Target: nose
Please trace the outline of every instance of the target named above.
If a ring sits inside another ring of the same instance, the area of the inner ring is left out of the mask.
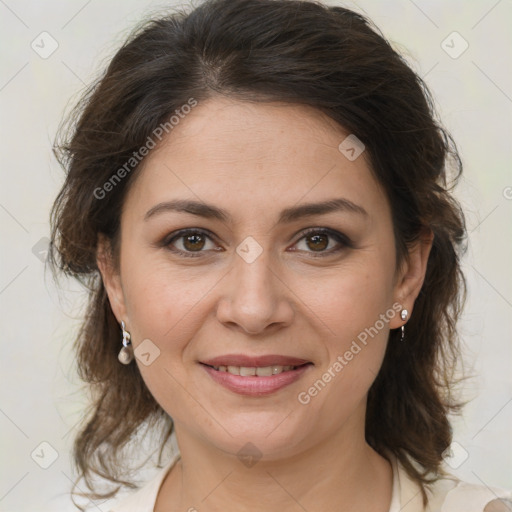
[[[284,280],[276,266],[271,267],[269,255],[270,251],[266,248],[256,260],[249,263],[237,254],[231,270],[225,278],[225,287],[216,312],[218,320],[230,328],[236,328],[248,334],[255,335],[263,333],[290,325],[294,317],[293,294],[289,286]]]

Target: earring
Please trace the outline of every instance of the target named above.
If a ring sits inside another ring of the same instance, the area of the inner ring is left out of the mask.
[[[406,309],[402,309],[400,315],[402,320],[406,320],[408,316],[408,312]],[[401,327],[401,337],[400,341],[404,341],[405,335],[405,328],[403,324]]]
[[[123,364],[127,365],[131,363],[134,358],[133,348],[131,344],[131,336],[129,332],[125,330],[125,325],[124,321],[121,322],[122,332],[122,341],[123,347],[120,351],[118,355],[118,360]]]

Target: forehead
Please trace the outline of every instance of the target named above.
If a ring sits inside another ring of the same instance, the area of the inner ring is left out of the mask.
[[[251,103],[222,98],[214,98],[199,104],[176,125],[169,134],[146,158],[133,188],[137,189],[137,197],[146,199],[146,206],[171,199],[187,198],[210,203],[228,203],[246,211],[268,213],[269,209],[300,203],[308,203],[341,197],[358,204],[365,203],[371,208],[387,200],[372,174],[364,152],[355,159],[349,159],[339,146],[350,134],[325,115],[311,107],[278,103]]]
[[[176,125],[158,149],[168,149],[183,153],[183,157],[192,156],[197,159],[230,163],[242,158],[247,164],[260,161],[268,164],[272,161],[284,163],[306,155],[313,159],[316,155],[324,159],[331,153],[331,159],[339,157],[339,144],[348,134],[337,123],[321,112],[311,107],[284,103],[243,102],[226,98],[211,98],[196,107]],[[156,151],[150,159],[157,158],[160,151]]]

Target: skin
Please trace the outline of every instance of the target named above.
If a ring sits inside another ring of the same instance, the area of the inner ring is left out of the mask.
[[[117,266],[110,256],[107,240],[99,243],[98,262],[115,316],[130,331],[134,350],[147,338],[161,351],[148,367],[135,359],[148,389],[173,420],[182,459],[169,472],[160,489],[155,511],[178,510],[294,512],[307,510],[388,512],[391,499],[392,465],[366,443],[364,433],[367,393],[383,361],[389,331],[404,324],[397,312],[362,349],[306,406],[297,400],[298,392],[307,391],[348,348],[360,332],[371,326],[396,302],[414,315],[414,302],[422,286],[433,237],[428,232],[410,251],[408,263],[397,271],[391,214],[387,197],[372,174],[364,153],[352,162],[337,149],[348,133],[324,115],[309,107],[271,103],[250,103],[214,97],[196,106],[148,156],[126,197],[121,218],[120,258]],[[266,397],[247,397],[231,392],[213,381],[198,361],[227,353],[282,354],[302,358],[315,363],[300,380]],[[366,209],[367,216],[343,210],[277,225],[282,208],[343,197]],[[170,211],[157,212],[145,221],[145,214],[157,204],[174,199],[190,199],[216,205],[232,214],[233,223]],[[353,245],[345,246],[330,236],[315,246],[314,233],[304,237],[305,229],[326,227],[348,236]],[[185,227],[211,231],[212,237],[188,242],[182,237],[165,246],[165,237]],[[249,264],[235,250],[248,235],[262,247],[262,254]],[[263,455],[251,468],[241,463],[236,453],[250,441]],[[198,255],[188,258],[172,252],[170,247]]]

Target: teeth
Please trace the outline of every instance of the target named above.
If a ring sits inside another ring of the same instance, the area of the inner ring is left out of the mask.
[[[249,367],[227,366],[214,366],[213,368],[219,371],[226,372],[230,373],[234,375],[247,376],[269,376],[279,374],[286,371],[289,371],[296,368],[295,366],[290,366],[272,365],[274,366],[260,367]]]
[[[256,375],[261,376],[271,376],[273,373],[273,369],[274,367],[270,366],[268,367],[266,367],[256,368]],[[277,367],[274,368],[278,369],[277,368]]]

